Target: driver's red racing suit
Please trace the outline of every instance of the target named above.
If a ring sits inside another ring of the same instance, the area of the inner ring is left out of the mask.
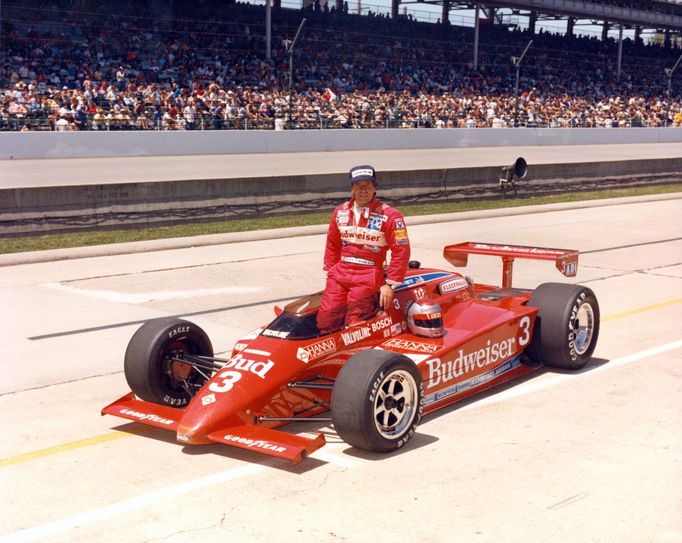
[[[323,270],[328,272],[325,290],[321,300],[317,320],[318,329],[324,333],[340,328],[344,324],[349,325],[369,317],[376,310],[378,289],[385,283],[398,284],[404,279],[410,255],[410,246],[404,219],[400,212],[374,198],[367,207],[362,209],[357,220],[354,208],[354,199],[339,205],[332,214],[327,236]],[[389,248],[391,252],[390,263],[384,277],[384,262]]]

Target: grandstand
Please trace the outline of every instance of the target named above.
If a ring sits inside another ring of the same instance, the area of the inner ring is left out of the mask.
[[[204,130],[215,129],[489,127],[528,126],[579,127],[682,126],[682,71],[679,66],[682,7],[678,1],[640,0],[600,2],[539,0],[529,1],[485,2],[473,27],[448,24],[450,10],[477,7],[473,3],[438,1],[444,15],[438,23],[420,21],[411,15],[400,14],[401,4],[394,0],[388,13],[351,9],[346,2],[320,4],[319,0],[296,10],[274,1],[269,19],[266,6],[213,0],[166,0],[89,2],[85,0],[37,0],[28,5],[17,0],[5,0],[1,7],[0,130]],[[551,33],[533,26],[549,16],[577,24],[584,20],[604,26],[634,27],[634,38],[579,36],[575,32]],[[303,17],[307,22],[295,49],[292,102],[290,107],[287,41],[293,37]],[[518,95],[512,60],[533,40],[521,67]],[[645,42],[642,36],[653,27],[665,37],[660,44]],[[504,9],[528,20],[526,25],[509,24]],[[600,20],[591,7],[609,15],[608,21]],[[647,26],[651,15],[662,18],[654,27]]]

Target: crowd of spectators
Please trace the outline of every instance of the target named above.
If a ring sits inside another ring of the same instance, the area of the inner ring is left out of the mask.
[[[279,8],[273,15],[271,59],[266,58],[264,7],[207,0],[168,3],[165,9],[149,2],[144,9],[137,2],[100,3],[94,12],[91,3],[80,0],[37,0],[29,7],[3,3],[0,79],[0,130],[154,130],[403,127],[507,127],[511,126],[608,127],[682,125],[682,105],[679,77],[673,80],[672,100],[668,101],[666,71],[680,55],[680,49],[625,41],[620,73],[617,66],[617,44],[612,40],[537,33],[521,70],[519,100],[515,97],[515,71],[509,58],[518,55],[531,37],[521,30],[489,25],[482,30],[477,68],[473,67],[473,31],[469,28],[418,22],[402,16],[395,20],[379,15],[351,15],[344,9],[313,8],[303,11]],[[289,77],[286,39],[292,38],[303,15],[308,21],[296,45],[292,103],[289,107]]]

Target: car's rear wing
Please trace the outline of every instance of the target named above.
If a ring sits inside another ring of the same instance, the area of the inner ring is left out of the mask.
[[[456,267],[466,267],[468,260],[468,255],[473,254],[497,256],[501,257],[503,262],[502,283],[502,288],[511,288],[512,283],[513,263],[515,258],[522,258],[554,261],[557,269],[565,276],[572,277],[576,275],[577,271],[579,252],[575,250],[521,246],[504,244],[505,245],[474,242],[463,242],[463,243],[445,246],[443,254],[446,260]]]

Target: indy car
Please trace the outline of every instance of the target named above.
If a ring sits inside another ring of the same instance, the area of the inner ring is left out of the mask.
[[[332,424],[340,439],[354,447],[379,454],[398,450],[409,442],[423,416],[544,366],[576,370],[589,363],[597,342],[600,320],[599,306],[593,290],[576,284],[544,283],[533,290],[512,287],[513,263],[518,258],[551,261],[566,278],[576,276],[579,254],[573,250],[468,242],[445,246],[443,256],[454,267],[466,266],[470,255],[490,255],[502,258],[501,286],[479,284],[457,272],[423,267],[413,260],[404,281],[396,287],[392,306],[361,322],[323,335],[315,325],[321,291],[275,308],[275,320],[237,340],[229,358],[215,358],[210,338],[197,324],[173,317],[156,319],[143,324],[131,338],[124,357],[125,376],[131,391],[103,409],[103,413],[175,432],[178,443],[193,445],[219,443],[299,462],[326,443],[322,432],[313,437],[287,432],[282,426],[297,421]]]

